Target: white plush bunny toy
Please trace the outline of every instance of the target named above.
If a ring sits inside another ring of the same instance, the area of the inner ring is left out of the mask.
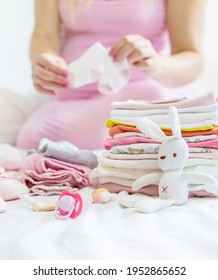
[[[168,137],[164,133],[155,123],[145,118],[140,119],[136,124],[137,128],[147,136],[161,142],[158,153],[158,165],[163,172],[144,175],[136,180],[131,188],[136,191],[143,187],[159,182],[158,185],[159,198],[154,199],[144,195],[132,195],[121,197],[120,204],[127,207],[134,207],[136,210],[147,213],[151,213],[173,205],[179,205],[183,204],[188,200],[189,190],[188,184],[206,184],[211,185],[216,184],[216,180],[211,176],[203,173],[191,172],[183,172],[183,168],[184,168],[188,159],[189,152],[188,147],[181,134],[179,119],[176,107],[169,107],[169,122],[173,135]]]

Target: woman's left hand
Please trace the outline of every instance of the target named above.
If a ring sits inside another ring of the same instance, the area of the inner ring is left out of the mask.
[[[154,49],[151,42],[143,37],[139,35],[127,35],[116,43],[111,49],[109,54],[113,57],[114,62],[120,61],[126,58],[128,60],[129,64],[136,68],[145,74],[145,75],[154,76],[157,74],[160,68],[160,61],[159,56]]]

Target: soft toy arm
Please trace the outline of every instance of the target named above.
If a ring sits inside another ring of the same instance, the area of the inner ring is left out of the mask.
[[[142,188],[143,187],[145,187],[152,184],[159,182],[161,177],[161,173],[154,173],[150,174],[147,174],[143,176],[142,176],[135,181],[132,186],[132,188],[135,192],[136,191]]]
[[[182,180],[185,181],[190,184],[215,184],[216,182],[215,178],[210,175],[204,173],[198,172],[184,172],[182,175]]]

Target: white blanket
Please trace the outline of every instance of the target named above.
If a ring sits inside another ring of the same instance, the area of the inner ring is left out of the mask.
[[[192,198],[185,205],[179,206],[174,206],[159,212],[152,214],[145,214],[136,212],[132,209],[122,208],[116,200],[106,204],[96,205],[91,205],[78,219],[58,220],[54,217],[53,212],[33,212],[27,205],[25,201],[19,200],[7,202],[8,210],[4,214],[0,214],[0,259],[78,259],[76,260],[93,259],[148,259],[152,260],[181,259],[185,259],[189,260],[196,259],[203,260],[218,259],[218,199]],[[44,203],[49,201],[53,201],[57,199],[56,197],[41,197],[40,201]],[[90,188],[86,188],[85,192],[90,192]]]

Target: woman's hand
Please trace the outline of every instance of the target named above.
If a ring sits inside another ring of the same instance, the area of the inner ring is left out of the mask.
[[[32,67],[32,77],[34,86],[40,93],[54,94],[56,89],[63,88],[61,89],[66,88],[68,87],[68,83],[67,76],[68,76],[67,65],[65,61],[60,57],[56,55],[47,53],[43,53],[37,57]]]
[[[127,35],[119,41],[112,47],[110,51],[110,55],[112,56],[114,61],[120,61],[127,58],[129,64],[133,66],[145,74],[145,75],[154,76],[156,75],[160,68],[160,62],[159,57],[152,45],[150,41],[139,35]]]

